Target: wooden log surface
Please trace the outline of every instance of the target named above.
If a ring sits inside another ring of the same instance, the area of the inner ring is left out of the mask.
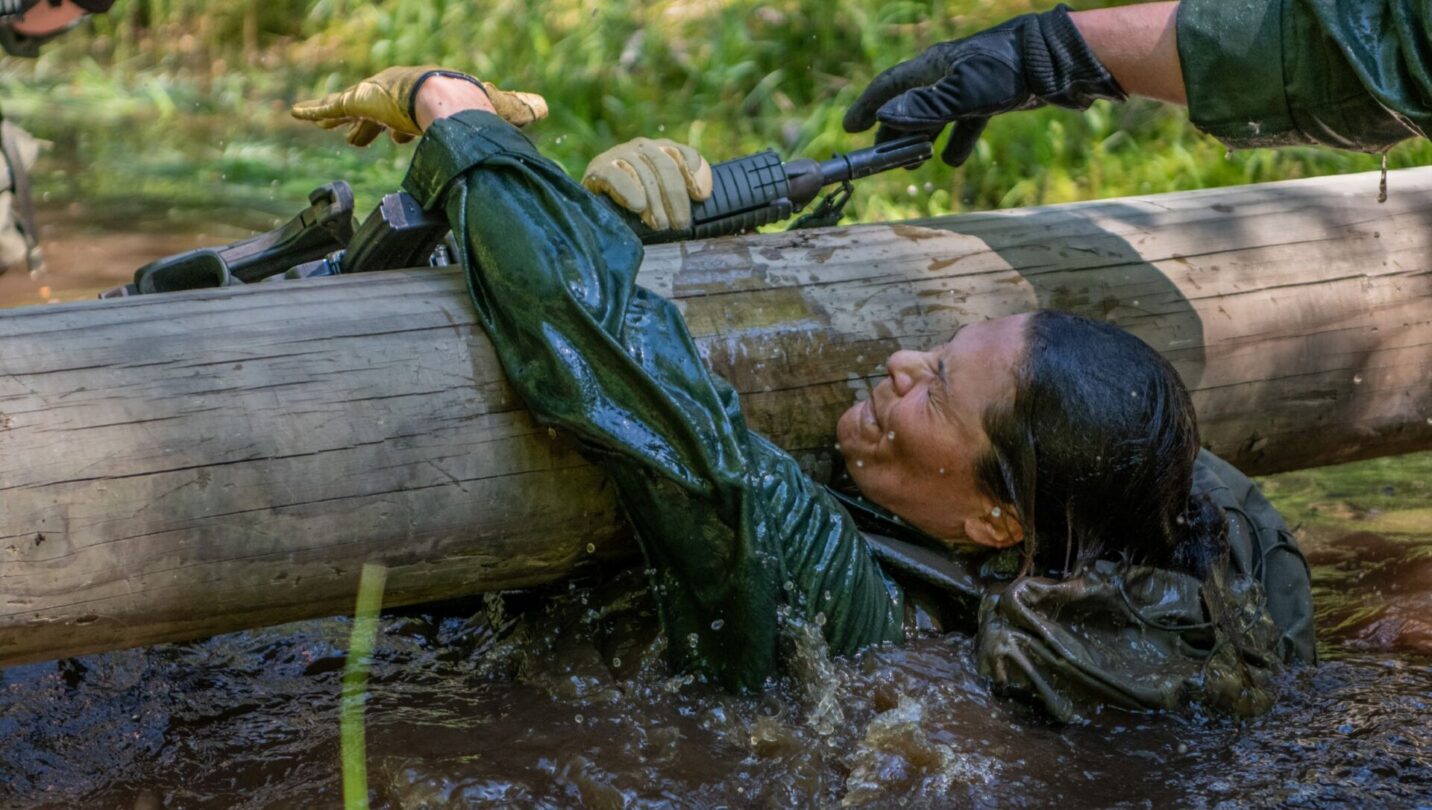
[[[512,394],[472,313],[459,272],[444,268],[5,311],[0,321],[0,665],[204,635],[350,610],[362,562],[389,564],[388,606],[552,582],[589,556],[630,550],[608,486],[564,439],[533,423]],[[1394,172],[1389,202],[1378,205],[1376,176],[1359,175],[961,216],[910,224],[853,227],[697,242],[649,250],[641,282],[679,302],[712,367],[739,387],[752,426],[774,437],[817,476],[830,474],[834,421],[892,351],[942,341],[961,323],[1049,306],[1079,311],[1126,326],[1170,357],[1194,392],[1206,444],[1249,472],[1261,473],[1432,448],[1432,168]]]

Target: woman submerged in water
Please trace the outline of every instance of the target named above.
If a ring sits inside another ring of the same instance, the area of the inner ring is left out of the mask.
[[[1066,313],[1043,311],[964,325],[949,341],[925,351],[896,351],[869,398],[850,407],[836,427],[841,452],[864,500],[841,497],[805,476],[792,457],[746,427],[735,391],[706,368],[675,305],[635,283],[642,247],[620,217],[540,154],[515,127],[546,112],[538,97],[501,92],[460,74],[428,68],[393,68],[327,100],[298,105],[294,114],[330,126],[353,125],[350,140],[367,143],[388,127],[399,140],[423,134],[404,185],[425,207],[445,210],[457,238],[473,301],[511,382],[539,421],[571,432],[614,482],[646,558],[673,665],[743,691],[763,689],[775,673],[782,606],[819,625],[835,655],[902,640],[926,622],[974,633],[980,669],[999,690],[1040,703],[1056,717],[1069,719],[1105,706],[1172,709],[1194,702],[1241,715],[1263,711],[1271,702],[1269,679],[1284,663],[1314,658],[1307,569],[1284,524],[1247,478],[1201,449],[1190,397],[1173,369],[1145,343],[1115,327]],[[586,180],[654,221],[680,225],[691,195],[710,193],[710,166],[687,147],[642,139],[598,157]]]

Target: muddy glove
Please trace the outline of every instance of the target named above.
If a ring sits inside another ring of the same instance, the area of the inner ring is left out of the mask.
[[[687,229],[691,223],[691,202],[708,200],[712,193],[712,174],[710,164],[693,148],[664,139],[638,138],[607,150],[592,160],[583,175],[582,185],[594,193],[607,195],[618,204],[638,215],[647,227],[660,231]]]
[[[1066,5],[1045,13],[1024,15],[970,37],[934,45],[919,56],[887,70],[877,76],[847,112],[843,121],[846,131],[861,132],[879,121],[882,125],[877,141],[915,132],[935,136],[948,123],[954,123],[954,131],[942,155],[945,162],[956,167],[969,158],[990,116],[1051,105],[1083,110],[1099,98],[1123,101],[1128,96],[1091,50],[1070,19]]]
[[[416,123],[415,104],[418,91],[426,80],[434,76],[446,76],[469,81],[485,90],[498,115],[516,126],[523,126],[546,117],[548,109],[545,100],[538,94],[502,91],[487,82],[481,82],[468,75],[434,66],[389,68],[342,91],[330,94],[321,100],[300,102],[291,109],[293,116],[301,120],[314,121],[327,130],[349,125],[348,142],[356,146],[367,146],[386,129],[395,142],[405,143],[423,134]]]

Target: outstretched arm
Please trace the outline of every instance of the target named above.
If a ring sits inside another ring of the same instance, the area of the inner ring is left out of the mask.
[[[442,208],[452,226],[474,304],[512,386],[539,420],[571,432],[614,483],[653,571],[653,589],[676,667],[712,676],[729,687],[759,689],[775,669],[777,602],[786,601],[810,615],[825,614],[825,634],[838,653],[901,636],[901,596],[884,577],[846,514],[783,453],[747,430],[734,390],[709,373],[675,305],[635,284],[643,252],[634,234],[608,206],[576,184],[503,119],[502,95],[468,78],[422,69],[381,74],[363,83],[379,101],[371,104],[351,91],[299,109],[321,121],[354,124],[365,140],[377,134],[366,122],[425,132],[404,185],[427,209]],[[687,179],[677,167],[660,187],[676,195],[689,193]],[[657,143],[651,154],[632,159],[675,159]]]
[[[1176,41],[1176,23],[1179,2],[1159,2],[1072,13],[1070,18],[1093,52],[1128,93],[1182,105],[1188,104]]]
[[[1027,14],[990,29],[937,45],[877,76],[846,113],[846,130],[859,132],[879,122],[888,131],[933,133],[954,125],[944,159],[957,166],[970,155],[989,117],[1048,104],[1082,110],[1098,99],[1122,100],[1126,95],[1139,95],[1189,106],[1192,123],[1234,148],[1314,143],[1377,152],[1411,136],[1432,134],[1432,60],[1426,44],[1432,33],[1432,7],[1421,0],[1371,0],[1354,3],[1295,2],[1291,0],[1181,0],[1071,13],[1064,5],[1040,14]]]

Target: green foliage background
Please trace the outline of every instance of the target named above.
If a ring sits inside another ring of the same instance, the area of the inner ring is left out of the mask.
[[[179,207],[219,202],[285,215],[301,204],[309,188],[339,176],[350,180],[366,200],[397,185],[408,153],[389,144],[353,151],[331,134],[303,128],[284,114],[291,101],[336,89],[392,63],[442,63],[515,88],[541,91],[549,98],[554,116],[531,132],[545,150],[575,173],[599,150],[636,135],[662,135],[694,144],[714,161],[774,146],[784,154],[818,156],[869,144],[869,135],[847,135],[838,125],[843,110],[875,73],[938,41],[971,33],[1015,14],[1053,5],[1022,0],[775,0],[640,0],[625,3],[588,0],[253,0],[121,0],[114,12],[52,46],[36,64],[7,60],[0,72],[5,112],[57,145],[40,186],[52,199],[156,198]],[[861,220],[887,219],[1260,181],[1376,168],[1376,157],[1315,149],[1260,150],[1226,156],[1222,146],[1190,128],[1183,111],[1137,101],[1119,106],[1101,104],[1086,113],[1046,110],[998,118],[968,165],[956,171],[939,164],[862,183],[854,210]],[[1426,163],[1432,148],[1420,143],[1394,151],[1393,166]]]

